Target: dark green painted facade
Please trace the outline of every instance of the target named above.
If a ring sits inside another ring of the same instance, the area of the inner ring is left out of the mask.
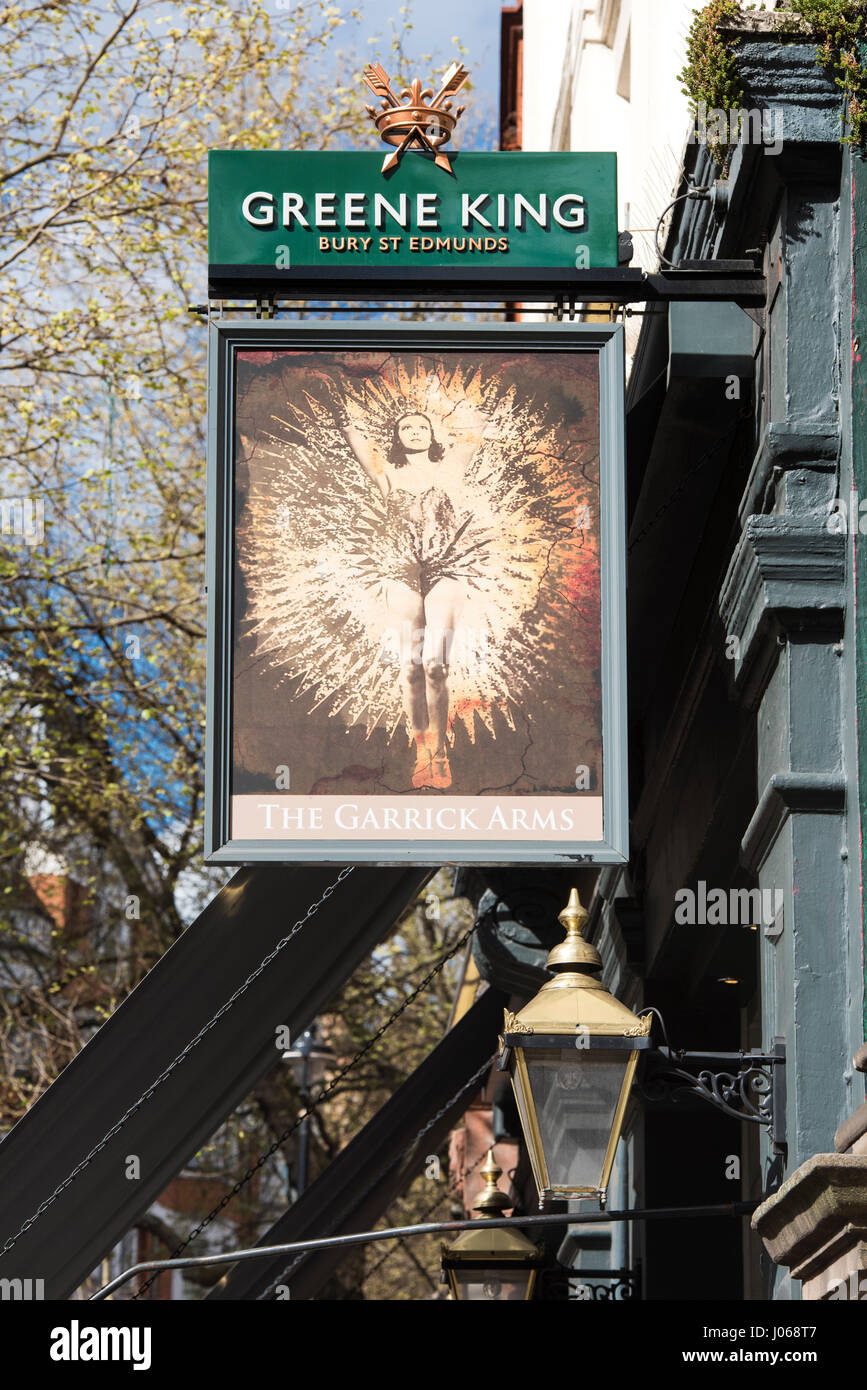
[[[863,150],[854,150],[849,159],[851,200],[852,280],[851,417],[853,477],[859,504],[859,527],[855,544],[856,558],[856,644],[858,668],[857,711],[860,792],[859,797],[861,830],[860,857],[863,883],[866,855],[863,829],[867,822],[867,676],[867,535],[867,508],[864,513],[864,533],[861,529],[860,499],[867,499],[867,157]],[[864,1012],[864,1032],[867,1037],[867,977],[865,977]],[[863,961],[865,933],[862,892],[861,943]]]

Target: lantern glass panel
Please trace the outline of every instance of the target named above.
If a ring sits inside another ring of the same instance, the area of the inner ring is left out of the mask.
[[[297,1085],[307,1092],[320,1088],[328,1069],[335,1061],[332,1049],[318,1042],[308,1029],[299,1039],[295,1046],[282,1055],[288,1062]]]
[[[310,1089],[319,1088],[324,1080],[329,1065],[333,1064],[334,1058],[331,1052],[317,1049],[312,1052],[308,1058],[307,1082]]]
[[[579,1050],[572,1046],[567,1048],[527,1048],[524,1053],[543,1151],[545,1155],[551,1188],[599,1188],[605,1158],[631,1052],[626,1050]]]
[[[533,1271],[527,1270],[505,1271],[501,1269],[484,1270],[476,1269],[455,1270],[454,1275],[461,1300],[480,1301],[523,1301],[527,1299],[529,1281]]]

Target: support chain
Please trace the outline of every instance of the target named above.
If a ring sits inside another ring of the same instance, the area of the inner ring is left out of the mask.
[[[428,973],[378,1030],[293,1121],[252,1164],[230,1190],[190,1232],[173,1252],[171,1258],[178,1258],[201,1233],[226,1207],[277,1150],[317,1108],[362,1059],[415,999],[426,988],[448,961],[466,942],[474,929],[474,923]],[[157,1274],[153,1274],[133,1297],[139,1299],[152,1284]]]
[[[495,1052],[459,1088],[403,1149],[394,1157],[389,1159],[368,1182],[362,1195],[366,1195],[376,1187],[385,1175],[412,1155],[425,1137],[491,1067],[497,1056]],[[264,1301],[282,1284],[286,1283],[294,1271],[307,1257],[307,1252],[302,1252],[258,1297],[258,1301]],[[341,1225],[352,1209],[360,1200],[358,1193],[354,1190],[351,1205],[345,1207],[331,1223],[331,1231]]]
[[[289,932],[260,963],[241,985],[137,1100],[52,1193],[6,1242],[0,1252],[0,1257],[12,1249],[18,1240],[60,1196],[119,1132],[123,1127],[154,1094],[159,1087],[182,1063],[216,1024],[231,1008],[331,895],[335,889],[353,870],[353,865],[343,867],[333,883],[328,886],[317,901],[309,906],[304,916],[297,921]]]

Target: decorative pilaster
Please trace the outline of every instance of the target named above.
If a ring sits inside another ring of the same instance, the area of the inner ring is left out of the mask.
[[[762,322],[758,444],[739,509],[740,533],[718,596],[734,699],[756,713],[756,801],[742,828],[742,860],[763,889],[782,896],[782,910],[764,927],[761,943],[763,1041],[779,1035],[786,1040],[788,1167],[797,1169],[761,1207],[754,1224],[773,1260],[801,1280],[848,1212],[857,1225],[861,1158],[822,1154],[846,1114],[851,1040],[847,959],[851,923],[846,801],[856,773],[847,754],[848,692],[855,661],[844,640],[853,597],[847,562],[849,539],[828,523],[835,497],[840,496],[842,369],[850,312],[841,244],[841,97],[816,61],[813,41],[786,42],[785,20],[762,15],[738,25],[736,61],[749,104],[767,110],[782,146],[777,153],[741,145],[730,163],[729,226],[749,198],[764,197],[769,218],[762,236],[770,296]],[[793,1287],[780,1268],[770,1280],[770,1297],[791,1298]],[[777,1164],[769,1171],[781,1182],[787,1169]]]

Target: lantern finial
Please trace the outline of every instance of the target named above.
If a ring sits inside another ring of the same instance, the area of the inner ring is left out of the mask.
[[[558,918],[566,930],[566,939],[551,950],[547,959],[548,968],[554,970],[567,970],[594,973],[602,969],[601,958],[596,948],[583,939],[583,932],[589,920],[589,913],[581,904],[577,889],[573,887],[566,907],[559,913]]]
[[[485,1179],[486,1186],[480,1198],[473,1206],[473,1210],[481,1212],[483,1216],[494,1217],[513,1205],[508,1196],[499,1189],[498,1180],[501,1175],[502,1170],[494,1159],[493,1149],[489,1149],[485,1165],[482,1170],[482,1175]]]

